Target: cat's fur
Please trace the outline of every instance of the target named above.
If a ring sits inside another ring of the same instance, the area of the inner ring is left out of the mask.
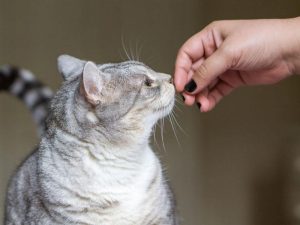
[[[48,114],[48,107],[49,103],[53,96],[52,92],[49,88],[39,81],[36,78],[30,71],[12,66],[7,65],[0,68],[0,91],[4,91],[8,92],[22,100],[31,112],[33,119],[37,125],[40,137],[45,131],[45,124],[46,118]]]
[[[40,143],[39,147],[21,166],[14,176],[9,187],[7,195],[5,225],[29,225],[33,224],[46,225],[63,224],[100,225],[177,225],[173,196],[163,175],[160,162],[149,146],[149,138],[153,126],[158,119],[165,116],[171,111],[174,104],[174,88],[170,81],[170,76],[155,72],[141,63],[132,61],[116,64],[107,64],[99,65],[64,55],[58,58],[59,70],[66,80],[51,102],[50,112],[47,122],[47,130]]]

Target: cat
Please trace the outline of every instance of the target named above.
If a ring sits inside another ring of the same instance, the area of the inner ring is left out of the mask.
[[[38,148],[21,165],[11,180],[7,193],[5,219],[5,225],[29,225],[33,224],[44,225],[68,224],[85,225],[178,225],[178,221],[174,197],[162,171],[161,165],[157,157],[150,148],[149,139],[153,127],[157,120],[169,114],[174,106],[174,100],[175,90],[169,75],[156,72],[141,62],[131,61],[96,65],[94,62],[81,60],[67,55],[63,55],[58,58],[58,68],[64,79],[63,84],[51,101],[45,128]]]

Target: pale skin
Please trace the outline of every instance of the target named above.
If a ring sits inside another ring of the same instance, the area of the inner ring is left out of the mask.
[[[184,96],[184,101],[186,105],[192,105],[196,102],[202,112],[206,112],[212,110],[221,99],[232,92],[236,88],[247,85],[263,85],[276,83],[294,74],[300,74],[300,17],[295,18],[285,19],[245,20],[221,21],[217,21],[212,23],[186,41],[180,49],[178,53],[175,68],[174,83],[178,92]]]

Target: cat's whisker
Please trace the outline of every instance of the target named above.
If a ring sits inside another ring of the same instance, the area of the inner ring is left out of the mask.
[[[159,151],[161,150],[161,149],[156,137],[156,132],[157,122],[154,126],[154,132],[153,136],[155,145],[158,147]]]
[[[175,97],[175,99],[178,103],[179,102],[181,101],[177,98],[179,97]]]
[[[131,58],[131,60],[135,60],[134,61],[136,60],[134,54],[133,50],[132,49],[131,42],[129,45],[129,50]]]
[[[173,112],[174,117],[177,119],[178,116],[175,110]]]
[[[183,105],[185,104],[182,102],[183,101],[175,98],[175,100],[178,104]]]
[[[174,112],[172,112],[172,115],[175,123],[183,133],[187,136],[188,136],[187,132],[184,130],[177,120],[176,115],[175,117]]]
[[[125,46],[123,35],[122,35],[121,39],[122,43],[122,46],[125,53],[128,59],[128,60],[132,60],[131,59]]]
[[[174,108],[180,112],[182,112],[182,110],[178,105],[174,104]]]
[[[165,120],[164,119],[166,118],[163,118],[162,121],[162,142],[165,153],[166,151],[166,150],[164,138],[164,134],[165,122],[164,124]]]
[[[137,61],[138,61],[136,51],[136,45],[135,43],[135,48],[132,43],[131,41],[130,44],[130,52],[132,60]]]
[[[164,136],[164,129],[163,131],[164,125],[164,118],[163,118],[160,120],[161,126],[160,125],[161,131],[161,135],[162,145],[165,152],[166,152],[166,147],[165,146],[164,139],[163,134]]]
[[[126,61],[126,56],[125,58],[123,54],[122,53],[120,49],[119,51],[119,55],[122,61]]]
[[[139,46],[137,51],[138,51],[139,60],[141,60],[142,51],[143,45],[141,42],[140,47]]]
[[[179,116],[178,116],[176,111],[173,111],[173,115],[175,116],[176,120]]]
[[[171,114],[168,115],[171,126],[175,137],[178,144],[181,149],[181,145],[178,138],[175,128],[173,124],[172,117],[172,111]]]
[[[137,62],[138,61],[140,61],[140,59],[138,53],[138,43],[136,40],[135,49],[135,53]]]
[[[180,105],[184,105],[184,102],[183,104],[182,100],[178,99],[180,98],[175,95],[175,101],[179,103]]]
[[[145,62],[149,63],[147,64],[152,64],[153,63],[153,59],[155,59],[154,56],[149,56],[145,59]]]
[[[157,126],[159,129],[160,135],[161,137],[162,129],[162,124],[161,120],[163,119],[158,120],[160,121],[156,121],[158,122],[154,125]],[[159,142],[157,142],[160,150],[161,150],[160,146],[161,146]]]
[[[174,109],[176,110],[173,110],[174,115],[177,117],[177,112],[182,113],[183,112],[181,106],[176,104],[174,104]]]

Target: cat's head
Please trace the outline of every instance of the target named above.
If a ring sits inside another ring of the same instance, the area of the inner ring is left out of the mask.
[[[109,134],[109,129],[114,129],[121,134],[127,133],[133,136],[138,133],[142,135],[145,132],[150,134],[150,130],[157,120],[165,116],[170,113],[173,107],[175,90],[171,80],[171,76],[166,74],[156,72],[142,63],[134,61],[130,61],[119,63],[113,63],[97,65],[90,61],[84,61],[67,55],[63,55],[58,58],[58,68],[65,81],[58,97],[62,93],[60,97],[70,99],[64,101],[69,107],[64,107],[66,112],[61,113],[71,113],[78,124],[86,130],[93,129],[107,129]],[[74,109],[70,112],[70,106]],[[69,91],[69,95],[65,93]],[[73,118],[70,114],[69,118]]]

